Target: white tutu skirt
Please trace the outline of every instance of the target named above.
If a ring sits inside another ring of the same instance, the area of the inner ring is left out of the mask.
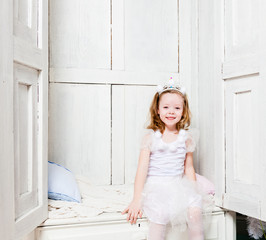
[[[211,212],[213,207],[213,202],[211,198],[204,193],[198,188],[197,183],[189,180],[185,176],[179,175],[181,176],[148,176],[143,192],[142,205],[142,209],[145,215],[149,220],[151,222],[164,225],[169,224],[176,226],[179,226],[180,230],[186,230],[186,227],[189,220],[188,212],[191,208],[200,210],[202,214]]]

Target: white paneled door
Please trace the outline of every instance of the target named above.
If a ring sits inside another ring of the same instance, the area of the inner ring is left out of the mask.
[[[22,237],[31,231],[47,217],[47,147],[48,135],[47,130],[48,108],[48,80],[47,76],[48,62],[48,44],[47,40],[48,20],[48,3],[44,0],[14,0],[13,5],[13,49],[14,53],[13,74],[13,98],[14,156],[14,189],[15,235],[15,239]]]
[[[216,12],[220,14],[220,19],[216,18],[216,26],[219,31],[215,38],[222,46],[222,51],[218,48],[214,49],[216,56],[220,56],[221,78],[216,80],[215,86],[216,92],[215,96],[216,110],[215,123],[216,151],[221,154],[216,154],[216,169],[218,178],[218,190],[217,195],[220,199],[219,201],[222,206],[228,209],[250,216],[266,220],[263,210],[263,204],[265,207],[265,198],[263,192],[265,185],[262,180],[264,174],[263,169],[265,169],[265,161],[261,161],[265,157],[263,152],[264,144],[262,140],[265,139],[265,110],[266,79],[264,71],[265,65],[265,53],[265,44],[263,44],[265,28],[265,22],[263,18],[265,7],[263,1],[255,0],[257,1],[249,0],[244,1],[236,0],[219,1],[225,4],[216,4]],[[222,146],[224,151],[219,152]],[[223,11],[220,10],[223,5]]]

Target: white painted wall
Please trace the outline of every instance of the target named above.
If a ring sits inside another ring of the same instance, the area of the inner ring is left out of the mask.
[[[50,83],[50,104],[49,147],[49,159],[58,163],[74,171],[76,175],[86,176],[91,183],[96,184],[109,184],[111,181],[111,109],[110,101],[111,97],[111,89],[110,85],[87,84],[74,84]]]
[[[192,21],[196,21],[196,17],[191,19],[191,8],[196,9],[196,5],[189,2],[185,4],[176,0],[166,1],[119,1],[85,1],[79,0],[74,3],[70,0],[50,1],[50,63],[49,142],[49,160],[63,164],[75,173],[85,175],[93,184],[122,184],[134,181],[138,158],[140,136],[147,117],[149,107],[157,84],[167,81],[171,76],[176,80],[180,74],[182,84],[186,86],[189,96],[192,92],[195,96],[190,96],[192,112],[198,108],[194,87],[197,79],[192,79],[192,75],[196,70],[196,63],[191,64],[192,54],[192,43],[197,37],[191,33]],[[196,126],[197,112],[195,111],[193,124]],[[193,52],[197,48],[193,44]]]
[[[49,37],[50,43],[50,68],[73,68],[102,69],[111,69],[111,32],[110,17],[111,9],[109,0],[102,0],[98,1],[88,0],[68,1],[62,0],[57,0],[53,1],[50,1],[50,33]],[[74,81],[78,82],[80,80],[76,79]]]
[[[213,98],[214,100],[214,79],[218,77],[214,74],[219,71],[219,66],[215,65],[214,57],[215,49],[219,44],[215,40],[215,30],[213,26],[213,22],[215,18],[214,5],[214,1],[201,1],[198,6],[199,20],[199,26],[198,30],[199,34],[198,47],[198,76],[199,80],[198,87],[199,102],[198,103],[200,138],[200,142],[199,149],[200,147],[199,159],[201,166],[201,173],[206,176],[215,183],[215,173],[214,169],[215,165],[215,154],[214,141],[215,137],[214,124],[214,117],[213,112],[215,108]],[[220,19],[220,14],[216,19]],[[217,74],[219,78],[218,72]]]

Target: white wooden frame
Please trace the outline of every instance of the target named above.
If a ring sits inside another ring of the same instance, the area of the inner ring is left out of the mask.
[[[127,84],[132,85],[130,84],[149,85],[156,85],[161,83],[168,79],[169,75],[173,76],[173,78],[178,78],[178,73],[160,72],[155,73],[153,72],[131,72],[112,70],[94,70],[82,69],[60,68],[50,68],[50,82],[65,83],[77,83],[77,78],[79,83],[87,83],[110,84]]]
[[[5,0],[0,1],[0,74],[0,107],[1,111],[0,120],[0,179],[1,182],[0,189],[1,194],[0,197],[0,210],[1,214],[0,219],[0,226],[1,238],[4,239],[10,240],[14,238],[14,196],[13,188],[14,186],[14,176],[13,135],[13,1]]]
[[[19,81],[27,85],[34,85],[36,95],[31,101],[36,100],[33,104],[35,113],[35,119],[30,120],[29,123],[32,122],[36,131],[32,141],[37,142],[32,147],[36,148],[36,154],[30,162],[36,161],[36,169],[32,176],[32,180],[36,186],[32,189],[33,195],[36,200],[35,204],[27,204],[27,195],[20,197],[17,192],[14,196],[16,200],[14,208],[15,213],[22,205],[26,206],[20,214],[15,215],[13,220],[15,224],[14,234],[14,238],[18,239],[33,231],[41,222],[47,218],[48,209],[47,206],[47,177],[47,161],[48,139],[48,40],[47,36],[48,32],[48,2],[44,0],[37,1],[35,0],[33,14],[27,9],[23,9],[26,13],[29,21],[33,21],[33,28],[29,30],[31,23],[29,22],[23,25],[14,19],[14,29],[13,44],[14,54],[13,58],[15,71],[20,74],[21,73],[19,80],[14,81],[14,86],[15,90],[12,94],[16,98],[18,93],[17,89],[17,85]],[[18,114],[14,114],[14,123],[17,127]],[[31,176],[17,176],[18,170],[15,173],[16,183],[19,177],[29,177]],[[14,104],[16,112],[18,104],[17,99]],[[17,140],[18,131],[16,129],[15,136]],[[11,190],[17,191],[17,188],[13,186]],[[27,71],[19,71],[22,69],[30,69]],[[15,19],[15,13],[10,15]],[[36,17],[32,20],[31,14]],[[32,76],[34,80],[29,80]],[[32,171],[31,166],[28,171]],[[15,139],[14,144],[18,143]],[[33,33],[34,37],[30,37]],[[27,4],[31,4],[29,1]]]
[[[214,65],[214,79],[217,79],[214,82],[214,87],[215,105],[216,105],[214,117],[215,126],[213,130],[214,132],[214,146],[224,146],[225,139],[224,134],[225,129],[224,126],[224,93],[220,90],[224,88],[224,82],[222,79],[222,68],[221,63],[224,58],[224,53],[223,49],[224,37],[223,32],[224,34],[224,0],[214,2],[215,24],[213,36],[214,36],[214,56],[215,60]],[[225,190],[225,161],[224,148],[216,148],[214,154],[215,159],[216,189],[216,203],[219,207],[223,205],[222,201]]]
[[[266,40],[266,33],[265,29],[266,17],[265,13],[266,9],[266,3],[265,1],[261,1],[260,14],[260,25],[261,29],[264,29],[261,34],[260,46],[262,47],[260,57],[260,72],[261,78],[263,82],[263,89],[266,89],[266,67],[265,69],[266,63],[266,48],[265,44]],[[262,174],[261,177],[260,181],[260,185],[264,187],[263,191],[261,191],[261,194],[260,199],[264,199],[265,200],[261,202],[261,219],[266,222],[266,203],[265,198],[266,200],[265,181],[264,174]],[[262,133],[259,139],[259,142],[264,143],[265,143],[266,139],[266,129],[265,126],[262,130]],[[265,159],[261,158],[259,162],[261,168],[261,172],[264,173],[266,172],[266,168]],[[265,111],[263,111],[261,117],[260,122],[264,124],[265,124],[266,120],[266,115]],[[262,105],[266,105],[266,99],[265,95],[261,91],[260,99],[262,99]],[[265,150],[262,146],[260,149],[260,156],[264,156],[265,154]]]

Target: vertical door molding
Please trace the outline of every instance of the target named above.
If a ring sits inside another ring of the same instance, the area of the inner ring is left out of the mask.
[[[211,67],[213,68],[213,74],[208,81],[213,83],[211,91],[213,91],[212,97],[213,101],[208,99],[214,103],[212,106],[213,118],[211,119],[212,125],[211,131],[213,131],[212,138],[207,140],[207,142],[213,141],[213,145],[208,147],[209,149],[213,148],[213,154],[209,160],[212,165],[215,164],[215,170],[213,178],[215,181],[216,190],[215,195],[216,204],[219,206],[223,206],[223,195],[225,191],[225,138],[224,134],[225,128],[224,123],[225,119],[224,112],[224,82],[222,79],[223,70],[222,68],[222,64],[224,57],[224,0],[214,2],[213,8],[214,16],[213,14],[214,21],[214,25],[211,30],[213,37],[213,47],[212,45],[213,56],[207,60],[212,63]],[[208,121],[208,115],[205,120]]]
[[[259,98],[262,108],[260,109],[261,115],[259,119],[260,133],[258,140],[263,145],[266,141],[266,129],[265,125],[266,121],[266,112],[263,110],[266,103],[265,91],[266,87],[266,44],[265,46],[266,39],[266,17],[265,13],[266,9],[266,2],[262,0],[261,2],[260,9],[259,14],[260,12],[260,28],[261,36],[259,44],[260,44],[260,71],[261,83],[260,88],[264,90],[259,92]],[[260,213],[262,221],[266,221],[266,195],[265,174],[266,170],[265,155],[265,149],[262,145],[259,149],[259,155],[260,157],[258,162],[260,169],[261,174],[260,175],[260,183],[261,189],[260,193],[261,205],[261,213]]]
[[[1,193],[0,198],[0,210],[1,214],[0,219],[0,227],[1,239],[12,240],[14,239],[14,191],[13,193],[14,185],[14,157],[13,121],[13,1],[5,0],[0,1],[0,107],[1,111],[0,118],[0,183],[1,181],[0,190]]]

